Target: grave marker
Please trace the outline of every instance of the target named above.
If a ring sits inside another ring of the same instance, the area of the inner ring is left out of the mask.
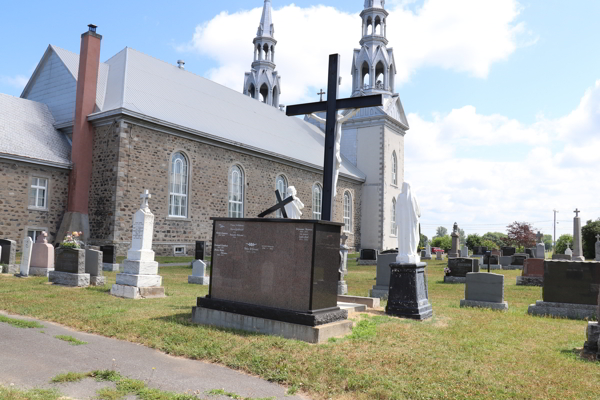
[[[460,301],[460,307],[471,307],[490,308],[496,310],[508,310],[508,303],[504,301],[504,275],[489,273],[468,273],[466,278],[465,295],[465,299]]]
[[[23,249],[20,267],[20,272],[17,276],[24,277],[28,277],[30,268],[32,253],[33,241],[28,235],[23,242]]]
[[[116,247],[113,245],[106,245],[100,247],[100,251],[102,252],[103,256],[102,263],[102,267],[103,271],[107,271],[118,272],[120,268],[119,263],[118,265],[117,260]]]
[[[0,264],[4,265],[3,273],[15,274],[19,271],[19,267],[16,263],[16,242],[12,240],[6,239],[0,239],[0,246],[2,249],[0,256]]]
[[[31,276],[43,276],[48,277],[50,271],[54,271],[55,255],[54,247],[47,242],[48,233],[42,231],[37,237],[36,241],[33,245],[32,250],[32,256],[30,270],[29,272]]]

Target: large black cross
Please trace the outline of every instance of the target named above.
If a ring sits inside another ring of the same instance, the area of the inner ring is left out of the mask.
[[[338,99],[340,67],[340,54],[331,54],[329,58],[327,101],[288,106],[286,112],[287,116],[292,116],[323,112],[327,113],[326,121],[324,155],[323,178],[322,220],[328,221],[332,221],[333,195],[333,184],[334,162],[336,151],[336,147],[335,138],[336,134],[337,110],[374,107],[383,106],[383,94],[342,99]]]

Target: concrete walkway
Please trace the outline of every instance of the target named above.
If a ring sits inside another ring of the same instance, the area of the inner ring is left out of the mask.
[[[49,384],[50,380],[60,373],[75,372],[85,373],[95,370],[114,369],[126,377],[147,382],[148,386],[166,391],[192,394],[197,392],[199,399],[226,400],[230,397],[205,395],[208,390],[221,389],[244,397],[255,398],[268,398],[292,400],[307,400],[302,395],[286,396],[286,388],[224,367],[203,362],[170,356],[143,346],[123,341],[75,331],[50,322],[38,321],[45,328],[24,329],[0,322],[0,385],[7,387],[12,386],[19,389],[44,388],[56,388],[65,396],[79,400],[93,399],[98,389],[104,387],[114,387],[114,383],[99,383],[92,379],[72,384]],[[55,338],[56,335],[68,335],[89,344],[74,346]],[[0,315],[31,321],[36,320],[19,316],[10,315],[0,311]]]

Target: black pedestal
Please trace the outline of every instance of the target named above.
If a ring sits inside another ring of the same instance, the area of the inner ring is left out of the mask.
[[[390,315],[405,318],[420,320],[431,318],[433,314],[432,308],[428,299],[428,291],[427,278],[425,272],[426,263],[410,264],[404,264],[392,263],[390,265],[391,271],[388,302],[386,309],[386,313]]]

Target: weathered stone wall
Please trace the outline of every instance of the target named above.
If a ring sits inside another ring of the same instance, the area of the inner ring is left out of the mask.
[[[91,228],[98,236],[91,235],[96,243],[110,241],[118,246],[119,254],[124,255],[131,240],[132,217],[140,204],[140,194],[147,188],[151,193],[150,207],[155,216],[154,249],[158,255],[173,255],[173,246],[186,245],[187,255],[193,255],[196,240],[211,241],[212,223],[209,217],[228,217],[228,178],[230,166],[238,164],[245,173],[245,194],[244,215],[248,218],[254,217],[275,203],[275,184],[277,175],[284,174],[290,186],[295,186],[299,197],[305,205],[303,218],[312,219],[312,187],[323,179],[319,174],[232,150],[222,148],[135,125],[119,127],[119,142],[115,197],[114,238],[110,237],[105,225],[102,229]],[[173,152],[182,151],[189,159],[189,204],[188,219],[168,218],[169,182],[170,161]],[[345,190],[351,191],[353,202],[353,232],[360,232],[361,185],[340,178],[334,211],[335,221],[343,222],[343,195]],[[352,233],[347,243],[352,249],[360,244],[360,235]],[[100,152],[101,143],[105,128],[97,128],[97,148]],[[107,151],[112,155],[94,155],[99,158],[106,157],[114,162],[114,150]],[[94,171],[94,176],[100,177],[102,173]],[[108,134],[109,138],[116,138],[115,134]],[[100,210],[99,206],[93,210]]]
[[[53,241],[62,220],[66,207],[68,195],[68,184],[69,170],[55,168],[8,160],[0,160],[0,210],[1,214],[0,223],[0,238],[5,238],[17,241],[19,251],[28,229],[47,230],[49,237],[49,242]],[[29,209],[29,190],[32,176],[48,179],[48,206],[46,210],[37,210]]]

